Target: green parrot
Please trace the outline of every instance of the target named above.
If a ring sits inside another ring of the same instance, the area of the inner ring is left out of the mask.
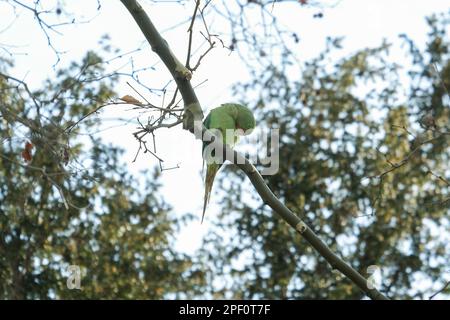
[[[232,147],[238,142],[238,135],[247,135],[254,129],[256,124],[254,116],[250,109],[242,105],[233,103],[226,103],[210,111],[203,123],[205,128],[218,130],[222,136],[222,142]],[[206,207],[208,203],[214,180],[216,174],[222,165],[222,163],[217,163],[213,161],[214,153],[210,154],[205,154],[205,150],[209,143],[204,141],[202,150],[203,154],[203,158],[206,162],[207,168],[205,178],[205,189],[202,222],[204,218]],[[226,131],[232,129],[236,134],[227,136]],[[235,131],[241,129],[241,131]]]

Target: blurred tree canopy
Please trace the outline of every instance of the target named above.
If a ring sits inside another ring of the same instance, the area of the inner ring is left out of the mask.
[[[82,61],[58,72],[57,77],[44,83],[41,89],[31,91],[23,81],[8,75],[12,64],[0,59],[0,294],[0,298],[14,299],[81,298],[189,298],[193,297],[299,299],[305,298],[362,299],[365,295],[336,271],[261,201],[234,167],[228,166],[221,182],[222,195],[220,221],[207,236],[203,247],[196,255],[187,256],[174,250],[175,237],[184,220],[176,217],[159,192],[159,171],[144,172],[141,179],[134,178],[120,159],[123,151],[95,137],[98,121],[92,114],[115,96],[113,88],[121,73],[107,73],[99,53],[89,52]],[[196,52],[199,61],[217,44],[237,52],[248,67],[254,80],[234,86],[234,96],[254,109],[261,129],[276,127],[280,129],[280,168],[276,175],[265,177],[267,183],[289,208],[296,213],[340,256],[365,276],[377,275],[378,288],[391,298],[427,298],[445,285],[445,276],[450,273],[449,168],[449,105],[450,69],[448,32],[450,13],[429,17],[430,34],[424,51],[405,35],[400,36],[405,52],[405,64],[399,65],[390,59],[391,44],[383,43],[377,48],[369,48],[337,60],[343,39],[328,39],[327,50],[311,61],[300,65],[291,47],[299,42],[299,35],[283,28],[273,13],[273,3],[317,8],[317,18],[323,17],[321,1],[224,1],[204,2],[198,9],[203,19],[222,18],[231,23],[229,33],[206,29],[203,33],[208,49]],[[49,35],[60,27],[75,22],[64,2],[35,1],[31,7],[20,1],[5,1],[15,9],[20,7],[33,15],[59,59],[59,52]],[[67,288],[70,266],[81,267],[81,290]],[[139,82],[137,69],[126,75]],[[54,16],[68,18],[67,23],[59,23]],[[260,17],[258,21],[249,20],[251,15]]]
[[[82,61],[58,72],[57,78],[46,81],[41,90],[31,92],[23,82],[6,76],[9,65],[2,60],[0,82],[0,135],[2,140],[0,153],[0,299],[90,298],[124,298],[159,299],[165,297],[185,298],[198,294],[204,285],[204,275],[192,259],[173,250],[174,232],[183,222],[175,220],[170,207],[159,194],[158,171],[144,174],[144,182],[140,183],[128,173],[126,165],[120,159],[123,150],[104,143],[93,134],[99,122],[90,117],[75,126],[74,119],[80,119],[97,108],[99,103],[112,99],[116,77],[104,77],[101,57],[90,51]],[[67,282],[72,273],[68,268],[72,265],[79,266],[81,273],[81,289],[68,289]],[[30,152],[29,164],[22,152]]]
[[[380,47],[362,50],[332,63],[341,48],[341,39],[329,39],[326,51],[300,68],[286,54],[281,64],[273,64],[255,73],[253,82],[236,84],[234,92],[257,111],[260,126],[280,128],[280,168],[278,174],[264,177],[271,189],[295,212],[340,256],[365,276],[375,275],[380,290],[391,298],[427,298],[445,283],[444,278],[450,271],[450,227],[449,104],[450,70],[448,31],[450,14],[442,14],[428,18],[430,30],[426,49],[422,52],[405,34],[400,37],[405,46],[405,65],[398,65],[390,60],[390,44],[384,42]],[[228,174],[222,180],[223,197],[220,223],[205,241],[205,252],[223,283],[213,292],[218,296],[241,298],[295,299],[302,298],[361,299],[365,295],[337,272],[259,199],[243,181],[243,174],[228,166]],[[232,172],[236,176],[229,182]]]

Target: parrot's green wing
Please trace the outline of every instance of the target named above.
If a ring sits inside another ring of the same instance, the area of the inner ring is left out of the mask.
[[[223,143],[232,146],[237,142],[237,136],[233,135],[227,135],[227,130],[231,130],[242,129],[247,135],[255,126],[255,119],[251,111],[246,107],[238,104],[228,103],[214,109],[208,114],[203,123],[206,129],[219,129],[222,135]],[[210,196],[215,176],[222,165],[222,163],[217,163],[210,161],[214,154],[210,155],[205,154],[205,149],[209,143],[209,142],[204,141],[202,150],[203,156],[207,163],[207,168],[205,178],[205,190],[202,223],[204,218],[205,212]]]

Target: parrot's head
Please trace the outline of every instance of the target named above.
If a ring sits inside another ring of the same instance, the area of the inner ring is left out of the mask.
[[[237,111],[236,125],[237,129],[241,129],[245,135],[250,134],[256,126],[256,122],[253,114],[251,110],[244,106],[240,105],[239,104],[237,108],[238,112]]]

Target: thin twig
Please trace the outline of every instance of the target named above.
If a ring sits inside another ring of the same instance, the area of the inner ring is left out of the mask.
[[[192,46],[193,30],[193,28],[197,14],[198,9],[200,5],[200,0],[196,0],[196,2],[193,15],[192,16],[191,22],[188,28],[189,37],[188,44],[187,55],[186,62],[185,64],[186,68],[190,69],[190,62]]]
[[[429,300],[431,300],[437,295],[441,293],[445,290],[450,286],[450,281],[448,281],[442,288],[429,297]]]

